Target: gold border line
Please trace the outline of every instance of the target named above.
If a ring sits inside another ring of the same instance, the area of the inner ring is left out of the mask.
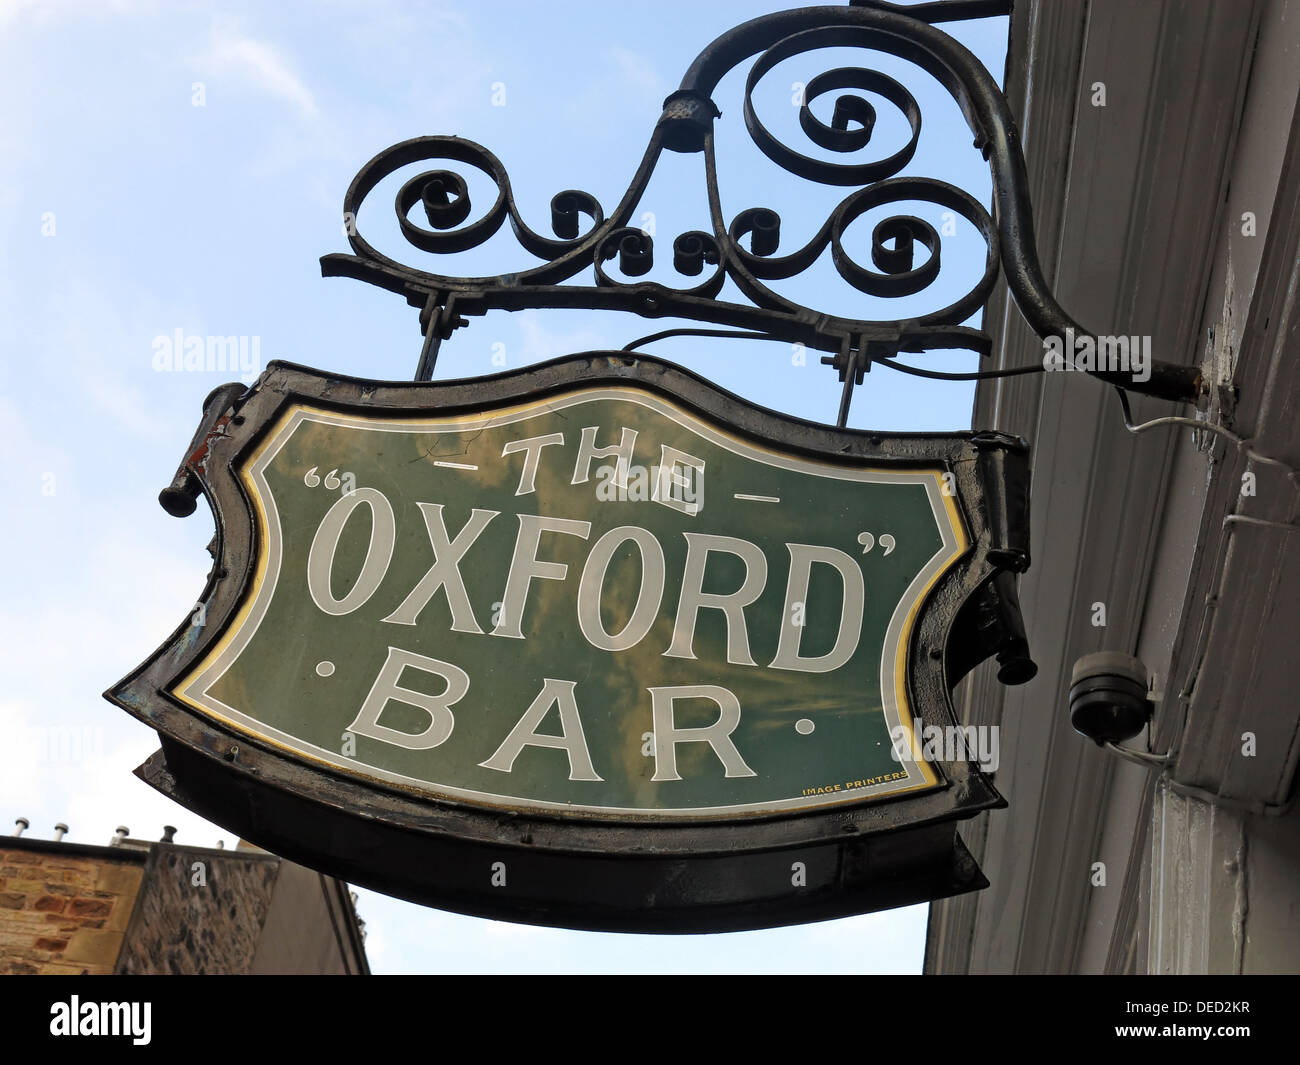
[[[958,547],[943,563],[940,569],[922,589],[910,609],[904,622],[896,655],[895,670],[895,693],[900,709],[900,719],[906,711],[906,725],[910,753],[916,755],[918,748],[915,742],[915,720],[907,693],[907,662],[912,630],[916,617],[935,585],[951,570],[952,566],[969,548],[970,542],[955,503],[955,493],[951,495],[943,492],[943,474],[937,471],[935,475],[941,497],[944,501],[952,527],[958,539]],[[922,754],[914,760],[931,786],[938,783],[938,777]],[[916,790],[910,787],[899,792]]]
[[[185,675],[171,686],[170,694],[205,714],[269,743],[277,743],[201,705],[188,695],[187,690],[214,662],[242,630],[264,584],[268,562],[269,523],[262,498],[248,471],[277,439],[280,432],[300,409],[309,409],[303,404],[295,404],[284,412],[240,469],[239,478],[247,490],[252,501],[256,519],[257,563],[254,575],[245,592],[243,600],[219,639]]]
[[[445,798],[432,791],[438,786],[426,781],[420,787],[366,774],[361,766],[341,764],[291,746],[200,704],[187,691],[242,631],[265,582],[269,561],[269,523],[265,504],[250,471],[277,440],[282,430],[299,413],[352,420],[360,428],[375,424],[429,426],[484,421],[540,408],[546,409],[557,400],[583,395],[595,389],[579,387],[559,394],[486,412],[435,417],[391,414],[372,416],[350,412],[343,413],[303,402],[294,403],[283,411],[259,445],[241,463],[237,474],[254,506],[258,557],[256,569],[240,604],[221,637],[189,671],[168,689],[169,694],[201,714],[298,758],[388,788],[397,788],[424,799]],[[894,672],[895,694],[901,724],[912,737],[915,719],[907,692],[906,671],[911,634],[915,619],[933,587],[971,546],[953,496],[943,492],[943,471],[923,467],[912,472],[934,476],[958,545],[916,597],[901,627]],[[831,469],[844,469],[897,476],[899,470],[876,466],[846,466],[757,444],[652,391],[652,397],[733,442],[788,462],[792,460]],[[866,801],[880,801],[935,787],[942,782],[923,756],[912,761],[920,771],[924,782],[866,797]],[[845,798],[822,804],[738,812],[741,817],[775,816],[785,812],[812,812],[840,807],[853,800]],[[615,385],[600,389],[639,397],[650,391]],[[629,815],[644,819],[655,817],[655,811],[629,810]],[[672,810],[674,821],[692,816],[690,809]],[[517,809],[521,807],[502,803],[500,809]]]

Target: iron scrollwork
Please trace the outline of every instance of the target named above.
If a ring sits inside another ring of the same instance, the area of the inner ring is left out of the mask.
[[[1008,13],[1006,0],[951,0],[905,7],[879,2],[799,9],[758,17],[722,35],[700,54],[666,104],[629,187],[608,216],[593,195],[577,190],[564,190],[551,199],[551,238],[528,227],[517,206],[504,165],[487,148],[456,136],[422,136],[389,147],[363,166],[346,193],[344,207],[352,253],[323,256],[322,274],[356,278],[403,295],[420,310],[425,341],[416,380],[430,380],[441,341],[470,316],[496,309],[579,308],[631,311],[647,318],[676,317],[711,323],[824,351],[844,382],[839,422],[844,425],[853,389],[874,361],[907,352],[963,348],[987,356],[992,346],[988,333],[962,324],[985,304],[1002,271],[1024,317],[1040,336],[1092,335],[1058,305],[1043,277],[1035,246],[1025,167],[1015,123],[996,81],[967,49],[930,23]],[[820,148],[845,155],[870,146],[876,117],[869,93],[899,108],[911,132],[903,146],[882,159],[837,163],[796,152],[764,127],[752,100],[755,86],[778,62],[816,49],[845,46],[867,48],[901,57],[935,77],[957,102],[993,175],[993,214],[967,192],[937,179],[898,175],[912,159],[921,133],[921,110],[908,88],[879,70],[857,67],[828,69],[808,82],[798,116],[803,133]],[[870,267],[854,260],[844,248],[844,230],[868,210],[918,199],[936,204],[968,220],[988,247],[983,272],[972,288],[949,305],[918,317],[871,321],[826,314],[784,298],[765,283],[802,273],[829,249],[835,269],[848,284],[865,294],[888,299],[919,293],[933,283],[941,270],[943,240],[931,224],[910,214],[893,214],[873,226]],[[780,255],[781,216],[769,207],[747,207],[728,222],[722,212],[714,139],[714,90],[725,73],[756,55],[745,84],[744,121],[754,143],[768,158],[797,177],[828,186],[854,187],[805,246]],[[508,222],[521,248],[542,261],[527,270],[494,276],[462,277],[437,274],[398,262],[375,249],[355,226],[363,200],[384,178],[417,162],[460,164],[483,172],[497,188],[494,201],[476,218],[464,177],[450,168],[427,169],[402,185],[394,203],[403,237],[422,252],[448,253],[477,248]],[[630,223],[664,150],[703,154],[712,231],[684,232],[672,242],[674,268],[686,281],[680,288],[643,280],[655,261],[654,239]],[[1108,384],[1180,401],[1193,401],[1200,392],[1199,375],[1189,367],[1154,361],[1146,382],[1120,371],[1090,371]],[[811,101],[838,92],[829,124],[812,113]],[[729,278],[752,304],[718,299]],[[590,284],[565,284],[590,269]],[[428,226],[411,220],[419,204]],[[606,269],[614,258],[625,281]]]

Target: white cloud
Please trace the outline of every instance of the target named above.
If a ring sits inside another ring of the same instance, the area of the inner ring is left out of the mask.
[[[290,63],[273,44],[241,34],[226,26],[214,26],[209,49],[199,61],[199,66],[217,75],[241,77],[256,88],[291,105],[303,118],[314,119],[319,114],[314,94],[294,71]]]

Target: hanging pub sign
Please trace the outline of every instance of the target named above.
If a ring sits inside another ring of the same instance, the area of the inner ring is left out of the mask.
[[[1005,804],[991,782],[999,757],[996,731],[957,722],[950,692],[966,673],[991,657],[1007,685],[1033,677],[1015,581],[1029,565],[1028,454],[1024,441],[999,433],[899,434],[846,429],[854,392],[874,370],[950,380],[1040,373],[1061,363],[951,373],[899,360],[937,350],[991,356],[994,341],[976,322],[1000,278],[1031,329],[1056,351],[1061,337],[1095,338],[1056,303],[1037,258],[1025,166],[1012,113],[995,80],[968,50],[930,23],[993,14],[988,4],[855,4],[767,13],[723,34],[702,51],[668,99],[626,190],[608,214],[593,194],[567,188],[550,200],[551,236],[528,225],[500,159],[464,137],[420,136],[389,146],[360,168],[343,198],[347,252],[324,255],[321,273],[375,284],[418,308],[423,344],[414,383],[376,382],[273,362],[255,384],[218,387],[162,505],[184,516],[203,494],[215,514],[214,567],[202,596],[171,640],[107,697],[158,731],[162,747],[137,773],[186,807],[272,851],[356,884],[445,909],[524,922],[604,930],[704,933],[817,920],[941,898],[987,886],[958,833],[959,822]],[[675,323],[616,352],[591,352],[489,377],[433,382],[440,345],[477,315],[552,308],[616,311]],[[839,379],[838,421],[830,427],[758,408],[683,369],[641,354],[647,344],[689,334],[777,342],[820,357]],[[753,145],[788,176],[844,193],[805,245],[793,247],[775,209],[724,197],[714,136],[719,83],[749,59],[739,113]],[[991,173],[993,210],[951,182],[909,173],[923,128],[920,104],[893,73],[909,64],[953,96]],[[634,223],[663,153],[700,154],[708,221],[662,245]],[[891,68],[836,66],[797,84],[798,148],[762,118],[757,84],[778,66],[821,48],[893,55]],[[1197,369],[1150,359],[1138,369],[1077,367],[1120,390],[1186,403],[1203,392]],[[432,272],[429,257],[475,250],[499,234],[512,236],[532,264],[478,277]],[[847,284],[878,317],[847,317],[777,290],[821,261],[824,281]],[[393,258],[363,236],[367,197],[385,187],[416,263]],[[873,142],[878,107],[890,110],[903,144]]]
[[[927,741],[955,729],[947,691],[961,673],[994,652],[1012,674],[1028,667],[1009,574],[1025,566],[1025,446],[1000,434],[871,435],[793,420],[756,408],[685,371],[646,357],[603,352],[466,382],[394,384],[355,380],[275,362],[250,390],[234,385],[215,392],[170,503],[184,511],[186,478],[208,498],[216,518],[215,566],[202,599],[166,646],[107,696],[158,730],[163,747],[140,773],[190,809],[273,851],[350,881],[423,903],[495,917],[596,929],[704,932],[811,920],[937,898],[985,885],[956,832],[957,821],[1001,804],[975,748]]]

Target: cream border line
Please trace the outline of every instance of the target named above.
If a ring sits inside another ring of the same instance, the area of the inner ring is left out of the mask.
[[[902,725],[911,736],[914,718],[907,700],[905,670],[908,644],[921,604],[933,586],[970,545],[953,497],[942,492],[942,470],[900,472],[874,467],[848,468],[763,447],[717,428],[675,404],[636,389],[611,387],[575,392],[468,416],[428,417],[344,415],[299,403],[288,408],[239,473],[254,505],[257,519],[258,561],[251,588],[222,637],[171,691],[176,698],[211,718],[305,760],[373,782],[397,786],[425,798],[466,799],[495,808],[621,814],[677,820],[744,814],[765,814],[825,808],[928,789],[940,782],[925,758],[898,763],[908,773],[905,779],[823,796],[794,797],[744,805],[674,809],[590,806],[522,798],[446,786],[364,765],[269,726],[218,700],[209,690],[232,665],[255,634],[275,593],[282,555],[279,514],[265,476],[266,469],[303,421],[391,432],[461,432],[482,430],[599,399],[630,401],[652,409],[715,445],[753,461],[820,477],[881,484],[922,483],[925,487],[943,544],[908,586],[888,624],[881,661],[881,692],[887,729]],[[893,688],[884,682],[892,666]]]

